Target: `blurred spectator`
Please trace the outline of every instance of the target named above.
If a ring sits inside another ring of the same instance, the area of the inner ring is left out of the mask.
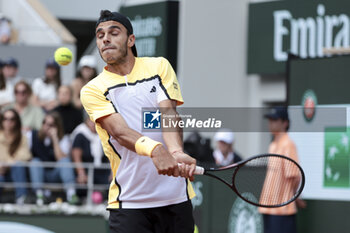
[[[22,79],[22,78],[18,76],[18,65],[19,67],[17,60],[13,58],[9,58],[9,59],[4,61],[2,65],[3,65],[2,72],[4,78],[5,84],[5,89],[2,89],[1,93],[0,94],[0,105],[4,105],[10,103],[14,101],[14,87],[16,83]]]
[[[4,15],[0,13],[0,44],[8,44],[10,42],[11,38],[11,23],[9,19],[4,16]]]
[[[5,103],[6,105],[6,101],[4,103],[3,100],[6,100],[6,95],[7,95],[6,90],[6,84],[5,79],[3,75],[3,63],[0,59],[0,110],[2,105],[3,106]]]
[[[184,151],[190,155],[197,160],[197,164],[201,166],[208,167],[212,167],[216,164],[212,156],[212,151],[213,151],[210,145],[210,139],[204,138],[197,132],[194,132],[188,136],[184,142]]]
[[[96,68],[97,64],[96,59],[93,55],[86,55],[81,58],[81,59],[78,66],[79,70],[78,70],[76,79],[73,80],[71,86],[72,84],[73,92],[73,103],[75,107],[79,109],[83,107],[80,101],[80,91],[83,86],[88,82],[97,76],[97,72]]]
[[[83,122],[83,119],[82,110],[79,110],[74,107],[72,101],[72,90],[70,86],[66,86],[64,85],[59,88],[58,93],[58,106],[53,110],[59,113],[63,121],[64,133],[65,134],[71,134],[76,127],[81,123]]]
[[[25,132],[35,129],[35,130],[39,130],[41,126],[42,122],[44,118],[44,114],[43,110],[39,107],[31,104],[30,99],[32,94],[32,90],[30,86],[27,82],[23,81],[19,81],[15,86],[14,90],[15,98],[15,102],[5,106],[5,109],[10,108],[14,108],[19,114],[21,118],[22,126],[22,131]]]
[[[44,181],[51,183],[63,182],[64,188],[66,192],[67,201],[75,205],[78,201],[78,197],[76,196],[75,183],[74,169],[68,165],[72,164],[69,154],[70,150],[70,141],[68,137],[64,135],[61,119],[57,112],[52,112],[46,114],[40,131],[33,130],[28,135],[30,148],[33,155],[30,170],[30,175],[33,188],[36,194],[37,199],[36,203],[41,206],[44,202],[44,196],[43,185]],[[42,165],[42,162],[57,162],[57,166],[48,168],[37,165]]]
[[[58,104],[56,99],[57,97],[57,91],[61,84],[60,69],[59,65],[55,62],[53,58],[47,60],[45,68],[45,76],[41,78],[36,78],[33,82],[32,86],[34,99],[34,103],[39,106],[43,108],[45,111],[49,111],[55,108]]]
[[[290,123],[288,108],[283,106],[277,106],[270,109],[270,112],[263,117],[269,119],[269,129],[273,139],[269,146],[268,153],[284,155],[298,162],[298,156],[297,149],[295,144],[288,134]],[[298,198],[297,200],[281,207],[275,208],[265,208],[259,207],[258,211],[262,214],[263,218],[264,233],[297,233],[297,217],[298,205],[302,208],[306,207],[306,202]],[[264,187],[265,193],[260,195],[271,199],[276,197],[275,193],[267,194],[269,186],[278,187],[292,187],[298,184],[299,182],[296,177],[293,176],[293,172],[285,174],[281,176],[275,176],[273,171],[266,175]],[[276,177],[280,177],[277,180]]]
[[[19,69],[19,65],[18,61],[14,58],[10,58],[8,59],[3,61],[3,74],[5,78],[6,83],[12,85],[13,88],[15,84],[22,79],[18,74]]]
[[[26,169],[21,162],[27,161],[31,159],[31,153],[30,153],[26,137],[22,135],[21,128],[21,123],[20,118],[17,112],[13,109],[9,109],[3,112],[1,117],[0,138],[0,163],[3,162],[8,163],[6,164],[0,165],[0,182],[3,182],[7,180],[14,182],[15,186],[16,203],[23,204],[27,193],[27,188],[15,184],[20,183],[27,183],[26,173]]]
[[[102,163],[108,163],[108,158],[104,155],[100,139],[96,131],[94,122],[90,120],[87,115],[85,121],[78,126],[72,133],[72,142],[73,140],[72,149],[72,158],[75,164],[76,164],[77,182],[81,184],[86,184],[88,179],[87,174],[87,170],[82,167],[81,164],[82,162],[87,163],[93,163],[95,168],[94,171],[94,184],[109,184],[110,169],[98,169]]]
[[[213,153],[213,156],[215,160],[217,166],[226,166],[241,161],[242,159],[234,150],[234,133],[223,130],[224,131],[220,131],[215,134],[214,139],[216,143],[216,148]]]

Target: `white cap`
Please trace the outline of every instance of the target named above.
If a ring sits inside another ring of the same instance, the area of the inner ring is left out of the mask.
[[[229,132],[219,131],[221,132],[217,132],[214,137],[215,141],[222,141],[228,144],[232,144],[234,140],[234,134],[233,132]]]
[[[91,68],[96,68],[97,64],[95,56],[91,55],[87,55],[83,56],[80,60],[79,64],[79,68],[81,68],[85,66],[87,66]]]

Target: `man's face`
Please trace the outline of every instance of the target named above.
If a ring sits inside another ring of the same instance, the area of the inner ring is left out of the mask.
[[[30,93],[26,86],[23,84],[19,84],[15,86],[15,91],[14,89],[15,94],[15,98],[17,103],[23,105],[27,105],[29,101]]]
[[[269,129],[272,134],[280,133],[282,132],[286,132],[287,124],[288,126],[288,121],[287,121],[280,119],[269,119]]]
[[[56,74],[57,76],[58,71],[55,67],[51,66],[47,66],[45,70],[45,78],[46,76],[49,80],[53,80],[55,76]]]
[[[99,52],[103,60],[108,64],[120,64],[124,63],[128,54],[128,44],[131,48],[133,45],[134,35],[127,36],[127,31],[125,27],[121,24],[115,21],[107,21],[105,22],[101,22],[96,29],[96,41]]]
[[[223,155],[227,155],[228,153],[232,151],[232,144],[229,144],[223,141],[217,141],[217,147],[221,152]]]

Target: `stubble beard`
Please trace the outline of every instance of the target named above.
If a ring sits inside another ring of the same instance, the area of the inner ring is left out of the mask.
[[[116,65],[120,65],[125,63],[127,59],[126,59],[128,54],[127,45],[127,40],[124,45],[125,46],[120,47],[119,52],[120,50],[120,56],[111,56],[105,59],[102,56],[101,51],[100,54],[101,58],[109,65],[113,65],[112,66]]]

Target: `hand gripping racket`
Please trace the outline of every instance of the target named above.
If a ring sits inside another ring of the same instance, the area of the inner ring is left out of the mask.
[[[225,167],[205,169],[199,166],[196,167],[195,174],[200,175],[206,175],[214,178],[222,182],[232,189],[238,196],[248,203],[261,207],[266,207],[270,208],[275,207],[280,207],[288,204],[295,200],[301,193],[304,187],[305,181],[305,176],[303,171],[299,164],[293,160],[285,156],[276,154],[263,154],[248,159]]]

